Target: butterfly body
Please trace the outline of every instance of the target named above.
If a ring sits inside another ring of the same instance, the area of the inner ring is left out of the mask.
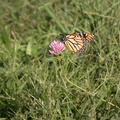
[[[84,33],[76,33],[63,35],[63,34],[60,35],[64,43],[68,48],[70,51],[73,51],[73,54],[76,55],[80,53],[84,50],[85,47],[87,42],[90,42],[95,39],[95,36],[87,32],[82,32]]]

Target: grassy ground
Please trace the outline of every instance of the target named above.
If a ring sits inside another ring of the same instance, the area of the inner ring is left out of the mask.
[[[6,119],[15,120],[120,120],[120,30],[120,0],[54,0],[5,0],[1,0],[0,5],[0,69],[0,120]],[[53,55],[48,52],[50,42],[55,39],[60,39],[59,34],[67,33],[80,32],[83,31],[88,31],[96,35],[96,39],[94,41],[87,45],[85,51],[76,56],[66,49],[62,54],[57,56]]]

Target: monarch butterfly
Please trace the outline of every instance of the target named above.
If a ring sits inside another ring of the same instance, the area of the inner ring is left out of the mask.
[[[68,48],[70,51],[73,51],[73,54],[76,55],[82,52],[84,49],[86,45],[86,43],[90,42],[95,39],[95,36],[92,34],[87,32],[83,32],[81,33],[77,33],[62,35],[64,34],[60,34],[60,36],[62,39],[64,43]]]

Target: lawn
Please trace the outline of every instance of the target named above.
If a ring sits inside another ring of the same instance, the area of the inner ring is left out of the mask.
[[[120,1],[118,0],[15,0],[1,0],[0,3],[0,71],[0,120],[119,120],[120,118]],[[59,34],[70,34],[76,32],[89,32],[95,35],[95,40],[87,44],[85,50],[78,55],[74,55],[67,48],[58,55],[49,54],[49,45],[53,40],[57,40],[61,41]]]

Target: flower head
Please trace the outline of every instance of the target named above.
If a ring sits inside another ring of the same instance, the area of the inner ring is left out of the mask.
[[[63,51],[65,48],[64,43],[63,43],[59,41],[55,40],[51,42],[50,47],[51,49],[48,51],[52,54],[55,54],[56,55]]]

